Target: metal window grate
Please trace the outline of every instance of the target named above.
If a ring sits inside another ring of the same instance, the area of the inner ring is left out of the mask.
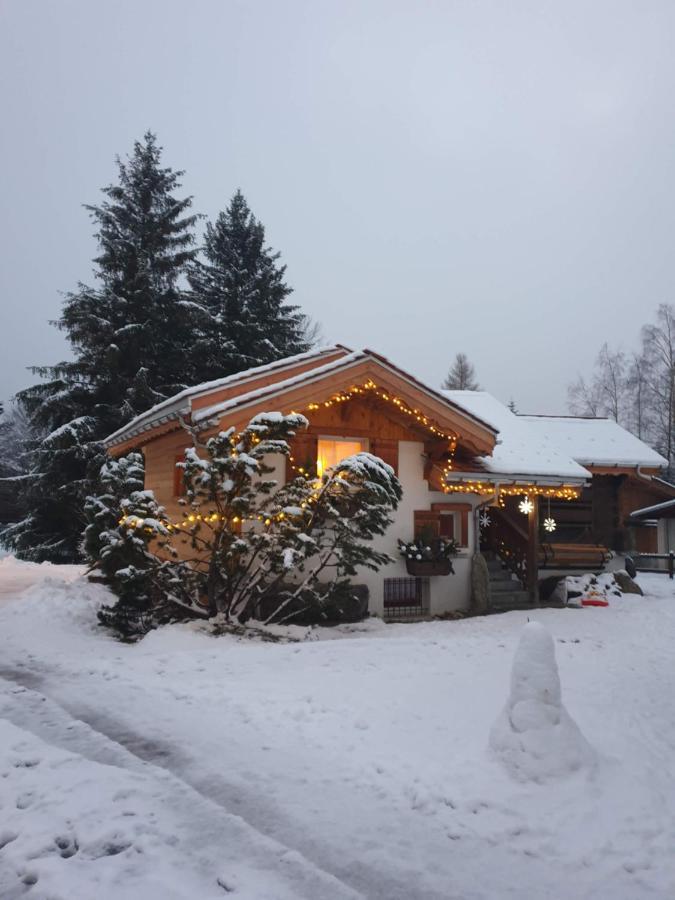
[[[384,618],[397,620],[417,618],[429,615],[429,607],[430,583],[428,578],[417,577],[384,578]]]

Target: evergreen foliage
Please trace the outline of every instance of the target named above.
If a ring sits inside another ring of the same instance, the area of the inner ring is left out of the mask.
[[[86,554],[100,575],[116,596],[116,603],[101,609],[98,616],[101,623],[112,628],[125,639],[133,639],[159,624],[176,617],[175,604],[183,602],[177,599],[176,585],[182,598],[186,595],[191,576],[187,567],[170,559],[160,559],[150,548],[151,543],[163,545],[169,535],[164,508],[157,504],[151,491],[143,490],[144,473],[142,455],[133,453],[119,460],[106,460],[99,476],[104,493],[86,498],[85,511],[88,521],[84,539]]]
[[[392,559],[372,546],[372,537],[384,534],[401,497],[401,487],[391,467],[367,452],[348,458],[317,480],[300,475],[280,488],[271,476],[274,458],[289,456],[288,440],[308,422],[299,414],[266,413],[256,416],[240,434],[228,429],[186,451],[184,463],[185,511],[182,521],[170,522],[149,491],[132,491],[127,499],[117,500],[134,481],[136,461],[109,464],[104,475],[108,493],[89,502],[91,521],[86,542],[119,602],[104,613],[104,621],[126,636],[144,631],[170,616],[219,616],[224,623],[238,625],[254,616],[270,621],[285,621],[312,610],[320,618],[346,601],[351,589],[349,579],[362,566],[375,570]],[[191,547],[193,557],[181,563],[175,562],[178,542]]]
[[[66,332],[74,353],[74,360],[33,369],[44,381],[18,394],[35,427],[47,434],[33,449],[26,498],[29,515],[5,534],[3,539],[21,558],[34,560],[75,561],[81,558],[80,538],[85,522],[84,499],[93,492],[104,457],[99,441],[136,415],[182,388],[196,376],[190,353],[194,311],[180,286],[180,279],[194,255],[192,230],[197,217],[187,214],[192,199],[176,197],[181,173],[161,166],[161,149],[149,131],[125,162],[118,159],[118,182],[103,189],[105,199],[100,205],[87,207],[97,228],[96,287],[80,284],[77,291],[67,295],[58,327]]]
[[[7,411],[0,402],[0,523],[5,524],[20,521],[27,513],[22,501],[26,490],[28,475],[28,453],[32,444],[36,439],[24,408],[18,403],[12,404]]]
[[[210,615],[222,614],[227,621],[244,621],[253,614],[271,621],[330,604],[336,595],[343,596],[349,579],[361,565],[375,570],[391,558],[373,548],[371,541],[376,534],[384,534],[391,521],[390,514],[401,498],[401,487],[391,467],[366,452],[346,459],[317,481],[300,475],[277,490],[277,482],[266,477],[271,474],[270,457],[289,454],[288,439],[308,423],[300,414],[267,413],[256,416],[240,434],[226,431],[207,441],[204,457],[192,449],[187,452],[184,473],[188,509],[186,524],[197,559],[208,560],[208,568],[203,569],[203,594],[207,597]]]
[[[200,322],[199,336],[195,343],[195,353],[199,360],[201,380],[211,380],[308,350],[313,342],[311,326],[298,307],[285,302],[293,290],[284,281],[286,267],[278,263],[280,255],[265,244],[265,227],[252,214],[242,193],[237,190],[226,210],[220,213],[214,222],[206,225],[202,260],[191,263],[189,276],[195,315]]]

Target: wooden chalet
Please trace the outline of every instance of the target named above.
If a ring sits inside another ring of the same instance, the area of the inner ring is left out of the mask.
[[[336,344],[190,388],[141,415],[105,440],[112,456],[140,449],[145,457],[145,485],[174,518],[180,519],[181,471],[176,465],[191,442],[185,423],[205,438],[225,428],[242,429],[258,412],[303,412],[310,426],[292,442],[291,459],[270,459],[280,485],[301,469],[319,473],[358,451],[367,451],[382,458],[396,470],[404,495],[388,534],[378,539],[378,547],[396,557],[398,539],[409,540],[421,533],[456,539],[460,549],[454,563],[455,575],[411,575],[402,557],[376,572],[364,571],[357,579],[368,586],[370,612],[396,619],[440,615],[467,608],[471,603],[472,558],[481,548],[506,568],[505,598],[536,600],[538,568],[547,564],[547,547],[558,543],[558,562],[565,561],[564,543],[611,546],[609,533],[586,528],[587,522],[605,522],[603,483],[594,494],[594,480],[605,472],[593,472],[548,440],[528,417],[515,416],[494,398],[482,392],[441,392],[429,387],[372,350],[354,351]],[[543,532],[544,519],[560,518],[559,534]],[[646,472],[638,465],[629,491],[645,482]],[[645,490],[661,490],[650,482]]]

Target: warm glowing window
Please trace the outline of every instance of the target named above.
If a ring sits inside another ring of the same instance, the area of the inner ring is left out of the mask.
[[[317,458],[317,473],[319,477],[328,469],[332,468],[346,458],[363,451],[367,450],[366,441],[357,439],[343,438],[320,438],[318,441]]]

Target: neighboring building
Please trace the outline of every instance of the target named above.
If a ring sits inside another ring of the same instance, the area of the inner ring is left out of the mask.
[[[660,554],[669,554],[675,551],[675,498],[656,504],[638,509],[632,512],[629,520],[632,527],[640,533],[648,534],[648,540],[644,540],[640,543],[649,543],[651,550],[641,552],[656,552]],[[665,569],[665,563],[661,563],[661,567]],[[654,547],[654,537],[656,537],[656,546]]]
[[[636,526],[630,515],[636,508],[656,504],[675,497],[675,487],[660,477],[668,464],[666,459],[611,419],[605,418],[561,416],[522,416],[536,431],[586,469],[593,477],[577,503],[570,503],[565,509],[555,508],[560,521],[559,540],[589,540],[605,545],[615,551],[628,553],[632,551],[657,552],[656,536],[653,530]]]
[[[530,417],[518,417],[485,392],[441,392],[427,386],[371,350],[351,351],[337,344],[191,388],[149,410],[109,437],[105,444],[116,457],[139,447],[145,455],[146,485],[172,516],[180,517],[181,477],[176,465],[191,441],[182,424],[187,423],[204,437],[228,427],[242,429],[255,414],[268,411],[301,412],[309,419],[310,427],[293,441],[290,462],[279,456],[274,477],[281,483],[294,475],[294,466],[320,472],[354,453],[365,449],[392,465],[401,482],[404,496],[388,534],[378,539],[378,547],[396,556],[398,538],[408,540],[422,532],[458,540],[460,548],[454,575],[425,577],[409,576],[401,558],[375,573],[365,570],[358,579],[369,586],[371,612],[378,614],[436,615],[466,608],[471,600],[471,559],[482,543],[500,556],[536,596],[537,572],[541,557],[539,521],[577,505],[584,509],[583,493],[597,476],[548,439]],[[481,535],[479,517],[489,507],[490,526],[484,515]],[[525,515],[517,509],[526,499]],[[642,478],[639,462],[635,478]]]

